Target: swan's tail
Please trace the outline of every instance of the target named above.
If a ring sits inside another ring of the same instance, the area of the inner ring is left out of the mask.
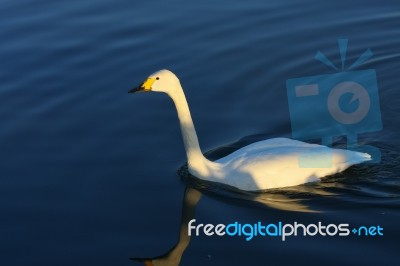
[[[372,160],[372,156],[370,154],[361,152],[352,152],[354,153],[351,159],[349,160],[352,162],[355,164],[356,164]]]

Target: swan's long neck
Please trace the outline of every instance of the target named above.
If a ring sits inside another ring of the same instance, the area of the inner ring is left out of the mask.
[[[168,93],[174,102],[177,112],[180,124],[182,135],[187,157],[188,161],[189,170],[191,170],[192,174],[206,175],[208,170],[207,169],[207,165],[212,163],[204,157],[200,149],[198,139],[186,99],[185,95],[180,84],[178,84],[179,88],[178,88],[172,93]]]

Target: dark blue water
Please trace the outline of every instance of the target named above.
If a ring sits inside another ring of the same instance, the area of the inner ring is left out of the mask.
[[[254,1],[122,1],[4,1],[0,5],[0,241],[1,265],[133,265],[132,257],[154,257],[164,254],[179,242],[181,265],[285,265],[294,264],[325,265],[334,264],[393,265],[397,264],[400,235],[400,155],[399,140],[400,96],[398,72],[400,68],[400,4],[393,0],[371,1]],[[261,193],[240,193],[179,176],[176,172],[186,161],[177,118],[172,102],[163,94],[127,95],[128,90],[156,70],[168,68],[178,75],[185,90],[203,151],[210,151],[209,156],[215,159],[253,141],[278,136],[291,137],[290,118],[285,83],[289,78],[336,73],[313,58],[319,49],[336,64],[341,65],[337,42],[338,38],[349,38],[347,60],[352,63],[369,47],[375,55],[358,69],[375,69],[377,74],[383,130],[359,136],[361,141],[379,148],[382,154],[382,163],[356,167],[318,183]],[[182,211],[184,224],[191,216],[204,223],[257,222],[347,223],[357,226],[381,225],[384,229],[384,237],[294,237],[284,242],[277,238],[256,238],[248,242],[242,237],[191,237],[180,236]]]

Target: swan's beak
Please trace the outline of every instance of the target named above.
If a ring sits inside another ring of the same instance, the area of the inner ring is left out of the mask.
[[[147,92],[151,91],[151,87],[156,79],[154,78],[149,78],[139,86],[132,89],[127,92],[129,93],[146,92]]]

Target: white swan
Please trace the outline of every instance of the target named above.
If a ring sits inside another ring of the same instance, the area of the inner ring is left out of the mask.
[[[188,170],[193,175],[204,180],[226,184],[247,191],[254,191],[298,185],[319,180],[322,177],[340,172],[351,166],[372,159],[369,154],[340,149],[333,149],[322,145],[310,144],[295,140],[284,138],[276,138],[257,142],[242,148],[216,161],[210,161],[204,157],[200,149],[198,140],[186,99],[178,77],[168,70],[160,70],[147,78],[140,86],[128,92],[164,92],[171,97],[176,107],[188,161]],[[309,162],[320,160],[326,158],[331,165],[312,167]],[[300,160],[306,160],[305,165],[301,165]]]

